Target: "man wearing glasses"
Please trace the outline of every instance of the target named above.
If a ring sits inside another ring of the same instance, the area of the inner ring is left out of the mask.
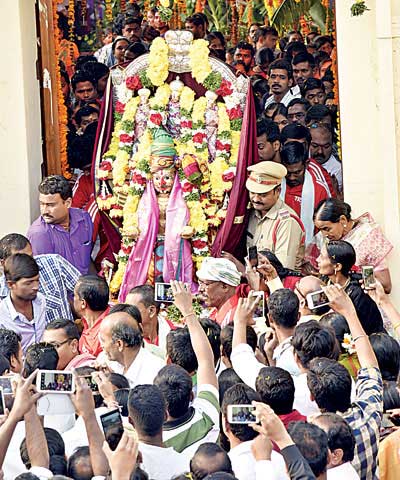
[[[291,100],[288,106],[288,119],[290,124],[293,124],[306,126],[306,116],[307,110],[311,107],[308,101],[302,98],[296,98]]]
[[[59,319],[53,321],[47,325],[43,334],[42,341],[52,344],[56,348],[59,358],[57,366],[57,370],[69,370],[72,368],[77,368],[83,366],[91,366],[96,357],[88,353],[79,354],[79,341],[80,335],[77,327],[73,321],[66,319]]]

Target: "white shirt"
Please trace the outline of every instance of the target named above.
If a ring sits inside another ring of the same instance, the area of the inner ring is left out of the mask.
[[[232,468],[238,480],[254,480],[262,478],[255,472],[261,467],[264,475],[263,479],[274,480],[286,480],[289,478],[286,472],[286,466],[282,455],[273,450],[271,453],[271,461],[256,462],[251,450],[252,441],[247,441],[241,443],[233,448],[228,453],[232,464]]]
[[[139,450],[142,455],[142,461],[141,468],[146,471],[150,479],[155,480],[169,480],[173,477],[190,471],[189,461],[185,455],[177,453],[173,448],[163,448],[139,442]]]
[[[139,353],[126,372],[124,374],[124,366],[117,362],[105,360],[108,366],[116,373],[124,375],[129,380],[130,388],[134,388],[136,385],[145,384],[153,384],[154,378],[162,367],[165,366],[165,362],[160,358],[153,354],[145,348],[140,348]],[[99,364],[107,358],[103,351],[97,358]]]
[[[252,388],[255,389],[255,385],[257,377],[260,371],[265,365],[260,362],[256,359],[255,355],[251,347],[247,344],[242,343],[238,345],[232,349],[231,357],[230,357],[233,368],[237,374],[243,381],[245,383]]]
[[[343,464],[333,468],[329,468],[327,471],[327,480],[361,480],[358,474],[349,461]]]
[[[311,401],[311,394],[307,384],[307,373],[301,373],[301,374],[293,378],[294,383],[295,387],[295,394],[294,399],[293,408],[299,411],[303,415],[308,417],[310,415],[319,414],[320,411],[315,401]]]
[[[334,155],[331,155],[329,159],[324,163],[320,165],[327,170],[329,174],[337,179],[340,191],[343,191],[343,181],[342,164],[338,161]]]
[[[291,100],[295,98],[300,98],[301,96],[300,89],[298,85],[296,85],[288,90],[288,91],[280,101],[281,102],[278,102],[283,104],[287,107]],[[264,110],[268,107],[267,106],[274,102],[276,102],[274,95],[272,94],[266,101],[265,103]]]
[[[292,337],[289,337],[280,343],[275,349],[273,353],[273,359],[275,360],[276,366],[282,368],[287,371],[293,376],[296,376],[300,374],[300,371],[294,357],[294,351],[291,342]]]

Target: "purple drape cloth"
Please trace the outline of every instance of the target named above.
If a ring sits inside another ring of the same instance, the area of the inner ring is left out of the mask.
[[[140,235],[130,255],[119,294],[119,301],[124,302],[127,295],[132,288],[146,283],[149,269],[159,229],[159,208],[153,182],[149,181],[138,206],[138,224]],[[190,244],[187,240],[182,240],[180,236],[183,228],[189,222],[189,213],[184,200],[178,176],[176,174],[166,211],[166,222],[164,246],[163,271],[163,278],[166,283],[175,278],[191,284],[193,269]]]
[[[226,217],[218,232],[217,236],[212,247],[212,256],[219,257],[222,250],[231,253],[238,258],[242,258],[245,251],[246,242],[244,236],[247,224],[247,207],[249,199],[245,185],[247,177],[247,167],[258,161],[258,155],[256,137],[256,117],[253,93],[250,85],[246,100],[246,106],[243,119],[237,165],[236,175],[230,195]]]

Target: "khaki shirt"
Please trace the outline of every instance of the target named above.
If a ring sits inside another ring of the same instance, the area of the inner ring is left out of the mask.
[[[304,232],[299,221],[291,216],[292,215],[298,219],[298,215],[279,198],[277,202],[261,219],[259,212],[251,210],[247,233],[247,248],[256,244],[258,251],[267,249],[274,253],[283,265],[286,268],[299,270],[304,257]],[[274,231],[276,239],[274,243]]]

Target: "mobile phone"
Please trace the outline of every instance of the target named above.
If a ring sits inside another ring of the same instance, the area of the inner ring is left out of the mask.
[[[72,372],[65,371],[51,370],[39,370],[37,374],[36,385],[39,392],[51,393],[58,394],[69,394],[75,392],[75,385],[74,378]]]
[[[3,390],[4,389],[0,388],[0,415],[4,415],[5,411],[5,404]]]
[[[258,255],[257,246],[252,246],[248,248],[248,259],[251,266],[252,267],[257,267],[258,265]]]
[[[100,418],[106,440],[111,450],[115,450],[116,449],[123,434],[124,430],[121,415],[118,409],[106,413],[100,416]]]
[[[171,303],[174,301],[174,297],[172,291],[171,285],[168,283],[157,283],[156,281],[155,286],[155,300],[162,303]]]
[[[13,377],[11,376],[0,376],[0,387],[2,388],[3,394],[8,395],[13,393],[12,386],[12,382],[11,384]]]
[[[92,375],[86,375],[79,377],[85,379],[92,392],[98,392],[99,390],[98,384],[96,382]]]
[[[236,405],[227,405],[227,414],[228,422],[232,424],[249,424],[258,422],[255,412],[255,408],[253,405],[245,404],[240,404]]]
[[[375,283],[374,270],[373,266],[362,266],[362,276],[365,290],[366,289],[372,289],[375,287]]]
[[[259,298],[258,304],[257,305],[253,313],[253,319],[256,321],[260,319],[265,321],[265,314],[264,316],[265,308],[265,299],[264,292],[262,291],[256,291],[252,293],[252,296],[255,296]]]
[[[324,291],[322,290],[317,290],[319,291],[312,292],[306,295],[306,298],[308,306],[311,310],[316,309],[318,308],[329,304],[329,300]]]

